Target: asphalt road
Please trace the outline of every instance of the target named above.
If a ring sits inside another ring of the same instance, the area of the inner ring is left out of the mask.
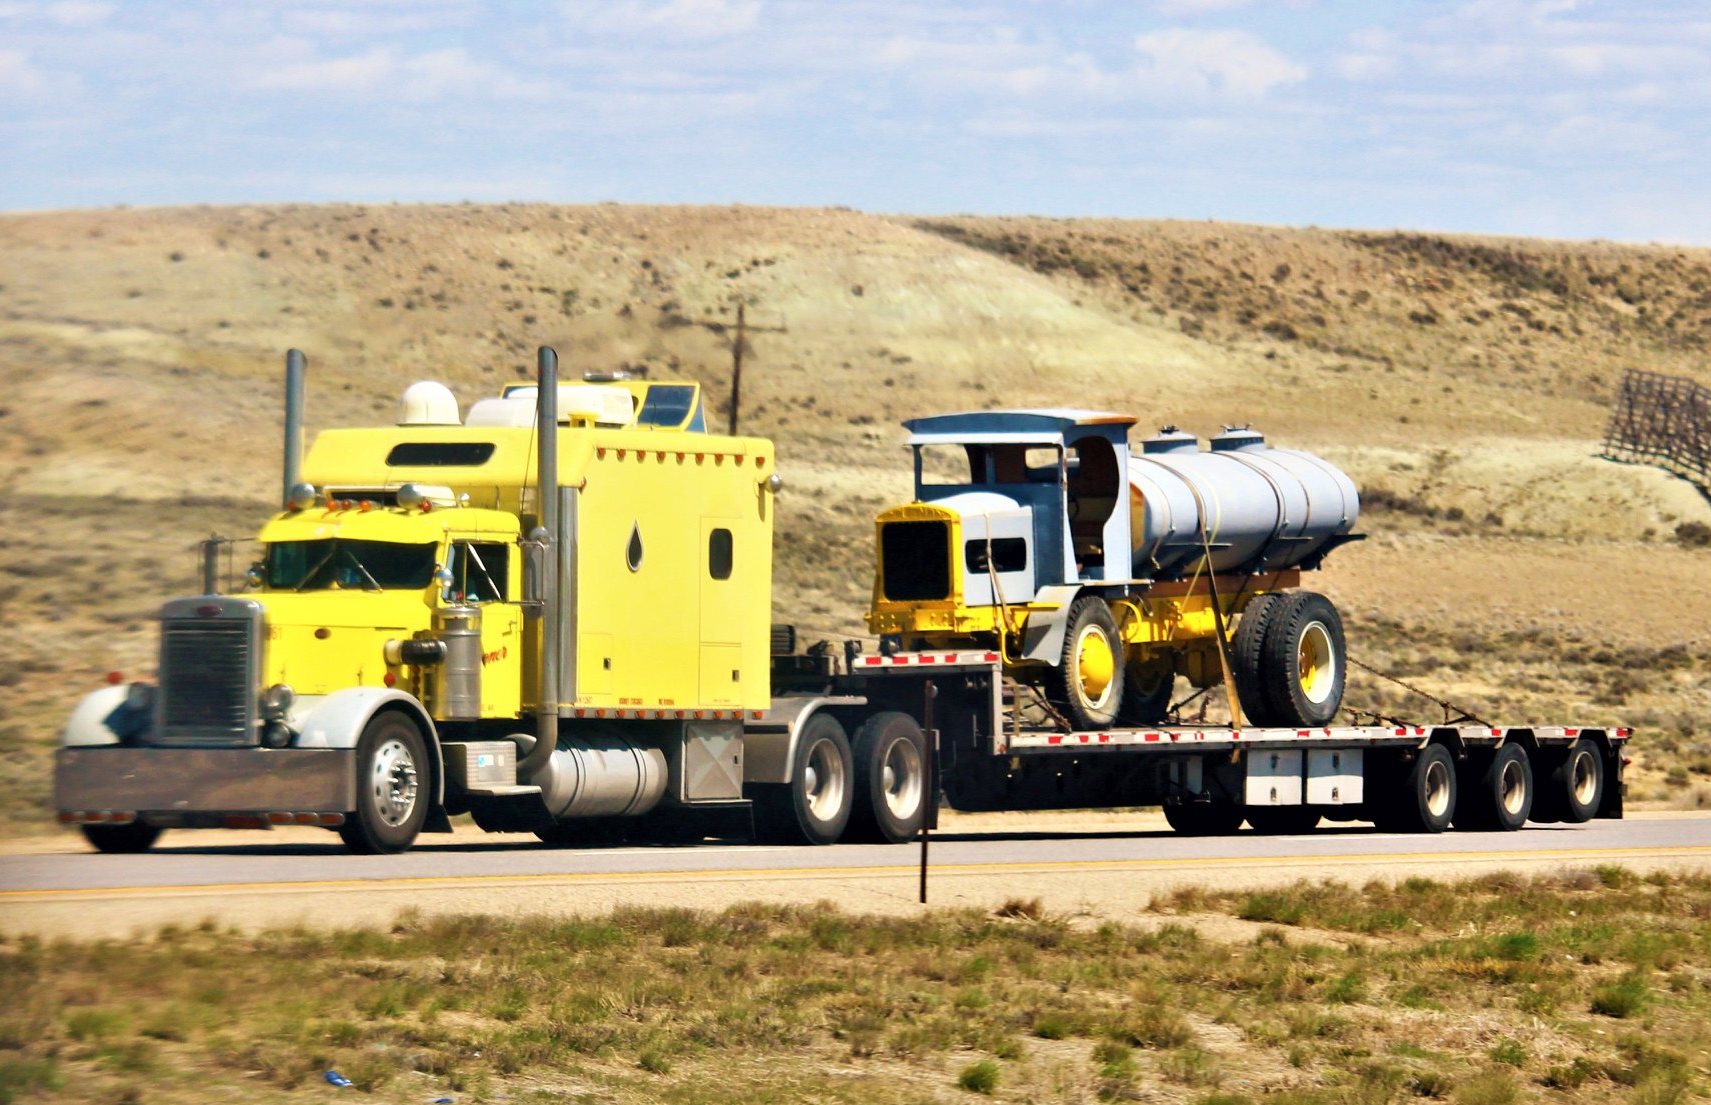
[[[400,910],[515,913],[598,913],[619,905],[719,907],[743,900],[830,902],[847,911],[899,913],[919,909],[919,847],[912,845],[791,848],[711,842],[691,847],[546,848],[529,837],[492,837],[471,831],[422,838],[415,850],[399,856],[348,856],[331,833],[294,829],[275,833],[173,832],[145,856],[92,854],[76,836],[0,854],[0,931],[104,937],[205,919],[246,929],[283,924],[383,924]],[[1537,873],[1607,864],[1711,871],[1711,818],[1701,814],[1656,814],[1575,826],[1531,826],[1513,833],[1384,834],[1362,826],[1327,826],[1302,837],[1264,837],[1247,831],[1225,838],[1180,838],[1146,815],[1078,823],[1058,815],[959,818],[931,841],[928,892],[930,904],[990,907],[1011,898],[1040,898],[1053,910],[1099,916],[1133,916],[1156,894],[1187,884],[1242,888],[1324,877],[1351,882],[1419,876],[1448,879],[1500,869]]]

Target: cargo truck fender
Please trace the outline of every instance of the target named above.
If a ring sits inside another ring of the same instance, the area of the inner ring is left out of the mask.
[[[801,732],[811,718],[822,709],[866,706],[866,696],[831,696],[775,698],[764,722],[752,724],[744,730],[744,783],[786,784],[791,782],[792,766]]]
[[[59,744],[63,747],[82,747],[119,744],[122,739],[107,725],[107,719],[126,702],[130,687],[121,684],[105,686],[84,696],[73,710],[62,731]]]
[[[1042,587],[1033,601],[1037,604],[1057,604],[1056,609],[1046,612],[1030,614],[1024,630],[1023,658],[1047,663],[1055,666],[1062,656],[1063,642],[1071,607],[1082,588],[1079,584]]]
[[[410,718],[421,731],[433,777],[430,790],[435,808],[443,804],[445,775],[439,737],[431,719],[419,701],[408,693],[391,688],[371,687],[354,687],[341,689],[325,696],[304,696],[296,700],[290,712],[289,723],[297,735],[292,746],[306,748],[355,749],[367,724],[382,710],[393,710]]]

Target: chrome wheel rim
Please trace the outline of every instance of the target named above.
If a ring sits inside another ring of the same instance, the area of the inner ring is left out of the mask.
[[[1581,806],[1589,805],[1595,796],[1597,781],[1596,767],[1591,754],[1583,750],[1575,752],[1571,765],[1571,788],[1574,799]]]
[[[821,740],[811,748],[804,773],[804,793],[809,811],[816,820],[827,821],[836,816],[842,806],[845,783],[844,766],[834,744],[828,740]]]
[[[1527,799],[1527,786],[1522,761],[1510,758],[1502,767],[1499,779],[1499,798],[1501,806],[1505,812],[1511,815],[1521,814]]]
[[[899,739],[892,742],[885,754],[881,780],[885,804],[891,815],[900,820],[910,819],[919,808],[924,787],[923,757],[914,742],[906,739]]]
[[[385,824],[396,827],[407,821],[415,808],[419,787],[418,770],[411,751],[403,741],[395,738],[385,742],[375,753],[370,783],[370,795],[374,811]]]
[[[1426,765],[1424,784],[1424,794],[1426,810],[1435,818],[1442,817],[1448,810],[1451,796],[1449,768],[1440,760],[1434,760]]]

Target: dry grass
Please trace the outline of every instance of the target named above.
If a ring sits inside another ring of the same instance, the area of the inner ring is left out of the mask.
[[[1181,916],[1159,926],[1079,925],[1030,907],[1005,917],[961,911],[901,920],[848,916],[832,906],[633,911],[579,920],[403,916],[387,931],[223,933],[216,924],[164,929],[151,938],[91,943],[13,941],[0,947],[0,1101],[293,1101],[327,1092],[321,1075],[336,1069],[379,1100],[646,1101],[956,1101],[971,1093],[1012,1101],[1142,1100],[1231,1104],[1279,1095],[1300,1104],[1446,1098],[1475,1105],[1527,1099],[1683,1101],[1704,1090],[1711,1026],[1711,880],[1604,869],[1539,880],[1502,875],[1453,885],[1416,880],[1396,887],[1305,884],[1257,895],[1179,893],[1154,909]],[[1225,942],[1200,935],[1195,923],[1214,914],[1272,920],[1249,941]]]
[[[16,833],[45,826],[48,750],[69,704],[108,669],[146,675],[153,663],[148,611],[195,580],[192,542],[210,531],[250,534],[277,491],[279,361],[287,345],[311,354],[310,427],[384,420],[410,380],[441,378],[467,403],[528,372],[536,343],[558,344],[570,368],[637,367],[699,379],[716,395],[728,388],[730,322],[740,299],[757,327],[745,373],[745,429],[777,439],[783,478],[774,615],[827,635],[859,633],[871,582],[872,514],[908,495],[899,419],[943,409],[1081,403],[1212,433],[1221,422],[1253,422],[1282,443],[1320,450],[1348,468],[1368,493],[1367,544],[1338,553],[1313,583],[1349,610],[1351,648],[1372,664],[1400,663],[1433,688],[1500,713],[1500,720],[1636,723],[1639,791],[1647,801],[1688,806],[1711,802],[1698,718],[1711,706],[1711,683],[1699,661],[1711,644],[1711,550],[1691,540],[1711,524],[1711,503],[1679,479],[1595,457],[1616,377],[1629,365],[1701,378],[1711,315],[1711,251],[1195,224],[1033,219],[885,219],[843,210],[470,206],[297,206],[81,212],[0,216],[0,592],[0,758],[13,774],[0,821]],[[1351,704],[1390,711],[1406,705],[1363,684]],[[1652,664],[1676,647],[1696,660],[1687,667]]]

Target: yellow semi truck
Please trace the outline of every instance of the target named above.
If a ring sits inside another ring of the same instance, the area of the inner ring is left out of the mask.
[[[441,384],[412,385],[392,426],[325,430],[302,457],[304,358],[287,356],[283,509],[260,528],[260,556],[239,591],[218,594],[211,563],[200,594],[164,604],[157,679],[97,689],[71,711],[55,761],[58,816],[106,852],[143,852],[167,829],[311,825],[336,830],[354,852],[398,852],[466,812],[482,830],[531,832],[549,844],[739,832],[786,842],[903,841],[934,820],[941,804],[972,810],[1159,804],[1182,832],[1303,831],[1327,817],[1422,831],[1620,816],[1623,728],[1565,726],[1336,726],[1346,661],[1340,617],[1325,598],[1292,588],[1349,534],[1357,507],[1352,482],[1317,458],[1269,448],[1249,429],[1229,429],[1207,449],[1171,430],[1129,452],[1130,418],[1087,411],[1007,411],[938,416],[909,423],[916,468],[915,500],[879,515],[871,624],[883,648],[865,656],[858,641],[799,650],[791,627],[770,625],[772,533],[781,485],[770,441],[708,433],[696,384],[607,378],[560,382],[556,353],[540,350],[537,380],[462,409]],[[1176,679],[1231,688],[1235,725],[1184,725],[1171,709]]]

